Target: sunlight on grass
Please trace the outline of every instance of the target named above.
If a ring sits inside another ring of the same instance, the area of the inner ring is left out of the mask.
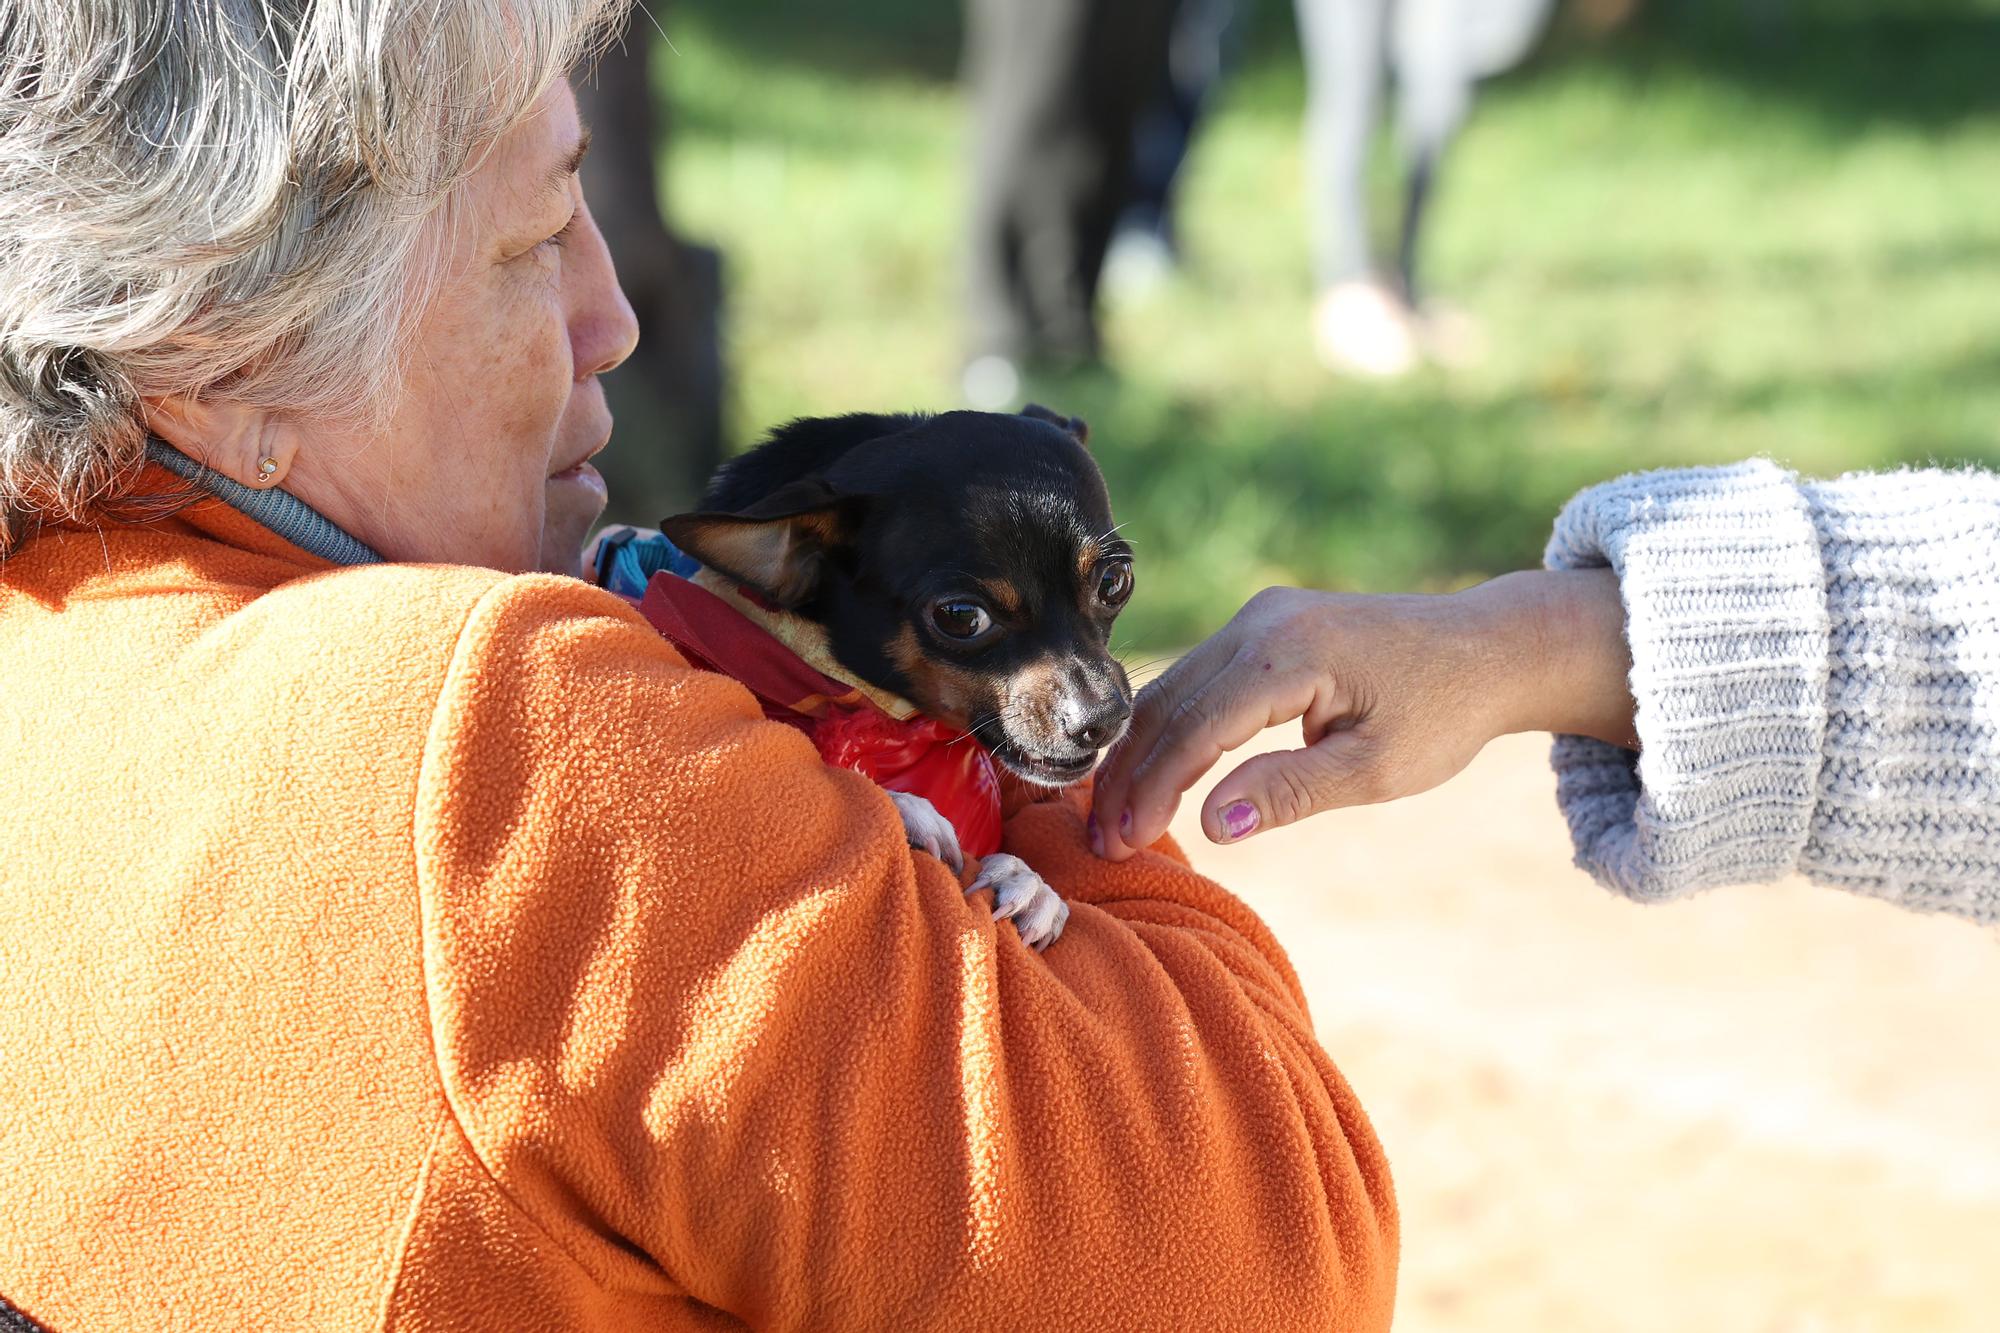
[[[1434,286],[1481,322],[1491,347],[1477,369],[1382,386],[1333,380],[1312,360],[1297,119],[1302,80],[1282,44],[1255,55],[1239,73],[1192,161],[1184,206],[1190,266],[1170,288],[1109,320],[1116,374],[1030,385],[1032,395],[1087,418],[1117,506],[1141,554],[1141,592],[1120,628],[1135,645],[1183,644],[1212,628],[1258,585],[1278,581],[1358,588],[1446,587],[1536,560],[1555,510],[1580,485],[1635,468],[1769,455],[1814,473],[1927,461],[2000,463],[2000,114],[1987,94],[1996,28],[1985,15],[1881,29],[1832,25],[1760,65],[1750,54],[1658,39],[1548,60],[1491,88],[1452,163],[1429,248]],[[676,9],[668,84],[676,127],[669,200],[681,227],[722,244],[728,265],[735,432],[743,442],[794,414],[956,406],[965,124],[940,30],[928,27],[924,54],[865,69],[819,57],[833,39],[734,17],[712,0]]]

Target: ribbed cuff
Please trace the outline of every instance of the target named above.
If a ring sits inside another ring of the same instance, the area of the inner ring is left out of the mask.
[[[1717,885],[1774,879],[1795,870],[1808,835],[1818,790],[1826,716],[1829,633],[1822,560],[1810,510],[1792,475],[1764,460],[1723,468],[1677,470],[1629,476],[1582,492],[1560,514],[1544,559],[1550,569],[1612,568],[1619,575],[1627,616],[1639,755],[1583,737],[1557,737],[1553,752],[1560,803],[1571,828],[1578,865],[1607,886],[1635,900],[1665,900]]]

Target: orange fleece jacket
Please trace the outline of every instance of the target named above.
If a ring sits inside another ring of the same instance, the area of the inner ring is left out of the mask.
[[[59,1333],[180,1329],[395,1330],[1387,1328],[1398,1243],[1387,1165],[1357,1101],[1313,1037],[1296,977],[1259,919],[1164,848],[1118,868],[1090,857],[1073,803],[1027,808],[1006,839],[1076,905],[1063,940],[1037,957],[935,860],[907,849],[892,803],[865,779],[821,764],[803,735],[768,721],[734,681],[695,671],[615,598],[568,579],[410,565],[333,570],[214,501],[165,523],[40,536],[0,568],[0,769],[7,785],[0,876],[0,1294]]]

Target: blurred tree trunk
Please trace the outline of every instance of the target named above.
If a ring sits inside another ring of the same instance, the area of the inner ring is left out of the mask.
[[[584,120],[592,128],[593,145],[583,171],[590,207],[617,265],[621,283],[637,314],[641,335],[634,357],[603,380],[616,420],[613,445],[598,461],[612,488],[608,519],[648,526],[691,505],[722,456],[722,410],[725,380],[720,335],[722,292],[721,256],[715,248],[673,236],[664,220],[658,167],[669,134],[665,113],[654,97],[653,62],[657,45],[650,23],[641,14],[619,47],[608,52],[576,89]],[[653,0],[652,14],[665,14],[665,0]]]

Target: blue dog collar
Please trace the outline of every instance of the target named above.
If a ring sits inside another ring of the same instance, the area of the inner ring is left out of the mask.
[[[642,597],[654,574],[664,571],[683,578],[691,578],[701,567],[700,562],[678,548],[662,532],[627,529],[608,536],[601,543],[598,554],[598,585],[632,600]]]

